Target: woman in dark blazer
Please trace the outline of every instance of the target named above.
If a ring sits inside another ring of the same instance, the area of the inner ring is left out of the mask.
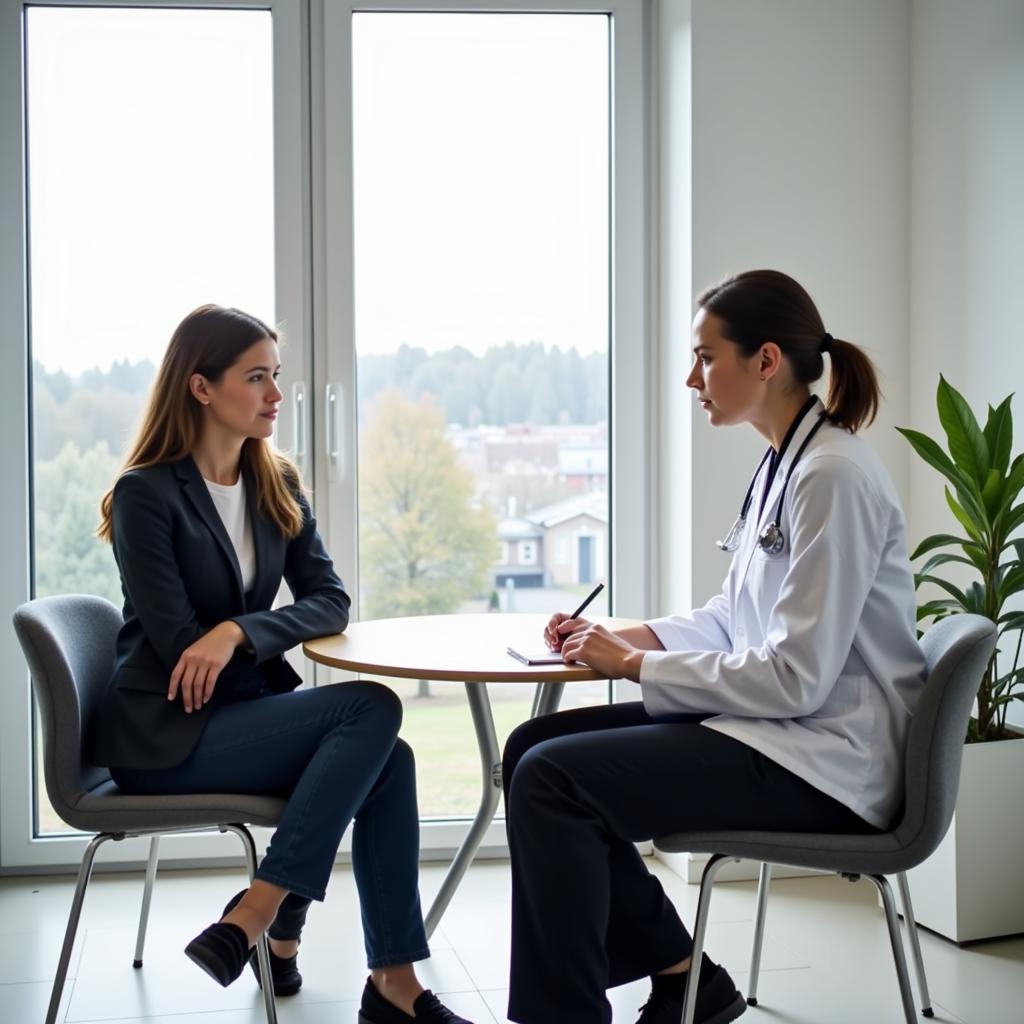
[[[186,954],[224,986],[237,979],[248,959],[257,970],[253,946],[268,927],[274,988],[280,995],[298,992],[297,946],[310,900],[322,900],[342,835],[354,819],[353,859],[370,974],[363,993],[359,1024],[466,1024],[420,985],[411,964],[429,956],[418,895],[418,823],[413,755],[398,734],[403,707],[392,691],[374,682],[354,682],[304,690],[283,652],[310,638],[340,632],[347,626],[350,601],[322,543],[296,467],[269,444],[279,404],[277,335],[266,324],[238,310],[204,305],[177,327],[161,364],[140,431],[116,484],[103,500],[99,535],[112,543],[124,594],[124,620],[93,758],[108,767],[120,788],[137,794],[227,792],[281,795],[287,806],[252,885],[229,902],[223,917],[187,945]],[[294,603],[272,608],[283,578]]]

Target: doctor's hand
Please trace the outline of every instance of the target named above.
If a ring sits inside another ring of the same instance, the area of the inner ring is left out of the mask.
[[[609,678],[627,678],[638,683],[644,651],[635,647],[603,626],[596,624],[587,624],[584,628],[575,630],[564,640],[561,650],[564,661],[569,664],[580,662]]]
[[[557,612],[549,619],[544,631],[544,639],[551,651],[560,651],[567,635],[577,630],[589,627],[591,623],[587,620],[582,618],[572,619],[565,613]]]
[[[247,642],[246,633],[236,622],[228,620],[219,624],[183,651],[171,674],[167,700],[174,701],[180,690],[185,712],[190,713],[203,707],[212,697],[218,676],[230,660],[236,648]]]

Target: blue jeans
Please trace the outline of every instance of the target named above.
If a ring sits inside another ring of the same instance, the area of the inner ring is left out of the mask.
[[[398,736],[403,705],[390,689],[374,682],[352,682],[228,703],[210,709],[211,717],[195,749],[181,765],[165,770],[110,769],[116,784],[126,792],[152,794],[225,792],[286,797],[287,805],[255,877],[289,891],[271,933],[273,938],[297,938],[310,900],[322,900],[342,835],[353,820],[353,869],[360,898],[363,932],[370,968],[425,960],[429,955],[418,893],[418,816],[413,753]]]

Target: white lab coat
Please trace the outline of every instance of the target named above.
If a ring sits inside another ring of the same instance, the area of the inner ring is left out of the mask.
[[[645,653],[639,678],[646,709],[655,716],[681,711],[714,713],[704,724],[751,746],[879,827],[887,827],[898,809],[903,786],[903,750],[911,713],[923,686],[925,662],[916,638],[914,585],[908,559],[905,520],[894,487],[878,457],[863,440],[828,422],[822,426],[796,464],[787,490],[781,524],[787,544],[779,555],[768,555],[756,544],[763,527],[772,520],[779,493],[797,451],[817,420],[821,403],[802,420],[779,466],[759,522],[755,521],[768,469],[763,467],[755,484],[751,512],[721,593],[695,612],[647,622],[666,650]]]

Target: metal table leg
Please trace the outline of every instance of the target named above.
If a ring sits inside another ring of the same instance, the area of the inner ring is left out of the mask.
[[[465,686],[481,758],[482,776],[482,789],[481,802],[468,832],[457,852],[425,919],[427,937],[432,935],[457,888],[470,865],[495,814],[502,786],[501,757],[495,730],[491,706],[486,683],[466,683]]]
[[[565,686],[564,682],[554,681],[556,682],[538,683],[531,712],[531,718],[540,717],[557,711]]]
[[[439,890],[426,914],[425,927],[428,938],[432,935],[466,872],[471,864],[496,811],[502,787],[501,754],[497,739],[487,685],[480,683],[464,683],[480,754],[482,771],[482,787],[481,802],[466,836],[458,849]],[[565,687],[565,682],[548,682],[537,685],[530,717],[537,717],[557,711]]]
[[[460,846],[428,911],[425,921],[428,939],[432,935],[475,857],[489,825],[494,820],[502,790],[502,753],[499,749],[494,716],[490,710],[490,700],[486,683],[465,683],[467,699],[479,750],[483,785],[478,808],[464,840]],[[556,683],[538,683],[529,718],[537,718],[557,711],[566,684]]]

